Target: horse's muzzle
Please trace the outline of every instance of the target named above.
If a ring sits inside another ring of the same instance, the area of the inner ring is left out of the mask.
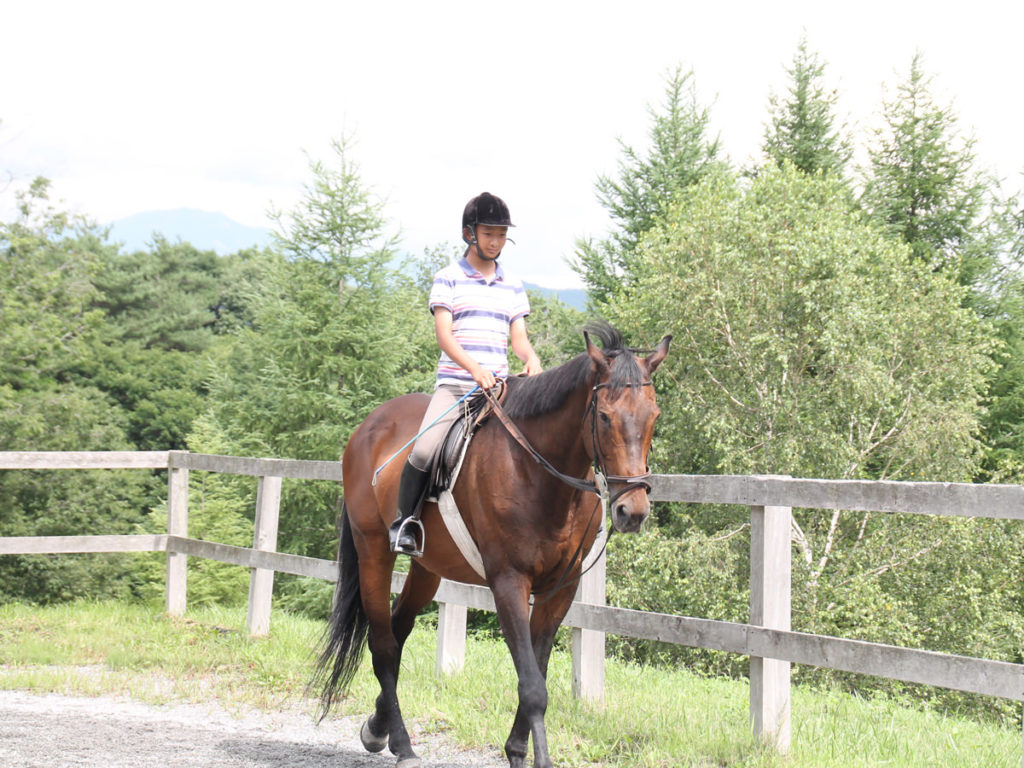
[[[616,531],[622,533],[634,533],[639,531],[650,513],[650,502],[647,494],[648,490],[645,485],[638,484],[623,493],[610,504],[610,512],[613,526]]]

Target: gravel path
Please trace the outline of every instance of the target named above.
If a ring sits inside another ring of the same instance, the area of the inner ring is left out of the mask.
[[[357,734],[363,718],[343,717],[317,727],[309,714],[295,711],[231,713],[214,705],[177,705],[157,707],[115,698],[82,698],[57,695],[40,696],[0,690],[0,768],[152,768],[159,766],[192,768],[392,768],[396,761],[389,751],[371,755],[362,748]],[[426,768],[506,768],[507,762],[496,751],[486,754],[461,751],[440,735],[419,735],[411,728],[414,745]]]

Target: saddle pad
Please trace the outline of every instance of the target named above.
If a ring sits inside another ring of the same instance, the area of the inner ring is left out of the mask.
[[[455,543],[466,560],[473,569],[481,578],[487,580],[480,553],[468,530],[458,509],[450,490],[446,489],[439,494],[438,501],[438,506],[446,526]]]
[[[450,489],[457,481],[469,443],[469,438],[463,440],[462,448],[454,468],[451,473],[448,485],[437,494],[437,503],[444,522],[454,542],[467,562],[482,579],[487,580],[480,553],[458,509]]]

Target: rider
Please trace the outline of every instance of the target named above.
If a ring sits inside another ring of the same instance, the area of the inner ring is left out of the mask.
[[[510,340],[514,354],[524,363],[526,375],[541,373],[542,367],[527,335],[525,318],[529,313],[528,297],[521,282],[507,274],[497,260],[506,242],[508,228],[512,226],[508,207],[500,198],[485,192],[470,200],[462,214],[462,237],[468,248],[458,262],[440,270],[435,276],[429,299],[429,308],[433,315],[437,340],[441,351],[434,392],[420,427],[421,432],[402,471],[398,499],[398,514],[389,531],[392,551],[417,556],[422,554],[423,530],[417,516],[426,489],[431,461],[449,426],[458,415],[458,409],[451,407],[476,386],[487,390],[508,375],[507,347]],[[419,543],[414,528],[420,531]]]

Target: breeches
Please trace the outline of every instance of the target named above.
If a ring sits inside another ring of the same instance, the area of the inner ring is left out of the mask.
[[[408,461],[416,468],[422,470],[428,469],[431,462],[450,426],[462,413],[462,407],[451,407],[475,386],[471,381],[464,385],[444,384],[436,388],[420,426],[421,435],[417,438]],[[448,408],[452,409],[445,413]]]

